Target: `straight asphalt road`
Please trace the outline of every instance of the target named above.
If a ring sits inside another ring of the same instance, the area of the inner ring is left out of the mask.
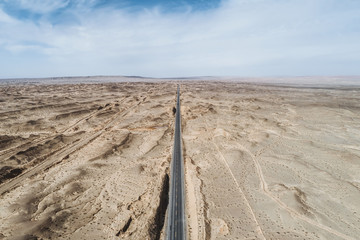
[[[186,239],[186,232],[185,209],[185,203],[184,180],[184,165],[182,153],[181,132],[181,124],[180,101],[180,88],[178,85],[177,94],[177,100],[175,122],[175,127],[174,142],[173,153],[170,172],[170,189],[168,210],[167,215],[166,240],[182,240]]]

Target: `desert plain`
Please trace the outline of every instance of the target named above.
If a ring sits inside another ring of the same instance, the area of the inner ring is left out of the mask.
[[[188,239],[360,239],[360,87],[347,85],[322,85],[280,84],[238,81],[234,79],[221,80],[187,79],[178,80],[124,79],[112,82],[58,81],[23,82],[7,82],[0,85],[0,239],[163,239],[169,187],[169,169],[172,151],[174,127],[173,108],[175,106],[177,83],[181,89],[182,136],[185,167],[186,201]]]

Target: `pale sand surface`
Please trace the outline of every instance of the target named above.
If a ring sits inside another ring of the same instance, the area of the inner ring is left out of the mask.
[[[355,87],[319,88],[286,87],[246,83],[198,81],[181,81],[182,116],[189,239],[358,239],[360,230],[360,89]],[[45,84],[7,84],[0,86],[0,195],[0,239],[158,239],[163,237],[163,223],[168,185],[168,169],[172,151],[174,119],[172,109],[175,105],[177,81],[158,82],[147,82],[49,85]]]

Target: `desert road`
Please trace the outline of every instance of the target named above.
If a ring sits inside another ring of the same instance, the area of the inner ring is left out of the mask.
[[[169,200],[167,225],[166,234],[166,239],[172,240],[179,239],[186,239],[185,205],[184,180],[184,166],[182,154],[181,133],[181,126],[180,103],[180,89],[178,85],[177,94],[177,102],[176,109],[175,126],[174,145],[170,172],[170,191]]]
[[[89,240],[118,239],[132,240],[143,239],[215,239],[224,240],[247,239],[285,239],[354,240],[360,237],[360,146],[360,83],[359,78],[327,78],[328,86],[319,77],[252,79],[248,78],[158,79],[111,77],[84,77],[80,78],[28,79],[0,82],[0,239],[85,239]]]

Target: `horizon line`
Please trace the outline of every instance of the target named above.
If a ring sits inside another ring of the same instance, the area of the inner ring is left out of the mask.
[[[194,76],[183,76],[161,77],[156,77],[136,75],[66,75],[64,76],[58,76],[36,77],[0,77],[0,80],[32,80],[37,79],[42,80],[49,79],[53,79],[76,78],[93,78],[102,77],[106,78],[113,77],[129,78],[152,79],[187,79],[210,78],[250,78],[254,79],[267,78],[303,78],[316,77],[343,78],[347,78],[360,77],[360,75],[284,75],[252,76],[241,75],[225,76],[227,75],[221,76],[215,76],[207,75],[209,76],[204,75]]]

